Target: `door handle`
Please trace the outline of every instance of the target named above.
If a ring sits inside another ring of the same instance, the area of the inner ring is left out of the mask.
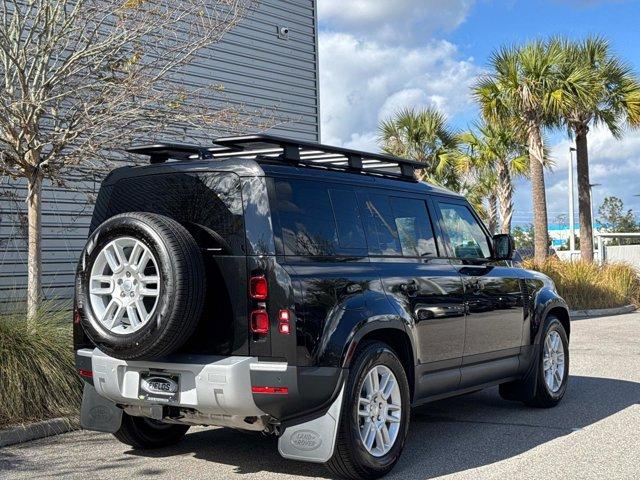
[[[400,284],[400,288],[402,292],[409,294],[414,294],[418,292],[419,290],[419,285],[414,281],[410,281],[412,282],[404,283]]]

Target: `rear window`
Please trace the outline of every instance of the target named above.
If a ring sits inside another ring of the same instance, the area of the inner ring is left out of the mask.
[[[303,180],[275,179],[275,207],[280,225],[281,249],[285,255],[306,256],[355,256],[366,255],[366,242],[355,194],[351,188]]]
[[[226,254],[243,255],[245,239],[240,177],[232,173],[206,172],[188,173],[157,174],[124,178],[111,187],[110,194],[96,211],[92,225],[98,225],[110,217],[122,213],[138,211],[160,214],[171,218],[181,223],[193,234],[201,237],[207,235],[207,230],[211,230],[221,237],[225,243]]]

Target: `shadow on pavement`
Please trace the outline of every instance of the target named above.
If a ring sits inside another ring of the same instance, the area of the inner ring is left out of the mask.
[[[532,409],[521,404],[501,400],[495,388],[464,396],[432,403],[413,410],[410,431],[402,458],[398,466],[387,478],[422,479],[449,474],[493,463],[518,455],[535,447],[604,419],[640,401],[640,383],[592,377],[572,376],[566,396],[558,407],[551,409]],[[226,429],[216,429],[197,432],[188,435],[183,442],[172,448],[142,452],[131,450],[128,454],[147,458],[164,457],[189,453],[202,460],[233,466],[237,475],[265,471],[316,477],[327,477],[327,471],[320,465],[282,460],[277,451],[277,439],[256,434],[248,434]],[[146,473],[152,477],[154,473],[151,468]]]

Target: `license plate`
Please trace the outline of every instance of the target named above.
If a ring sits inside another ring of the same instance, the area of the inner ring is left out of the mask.
[[[140,375],[139,395],[139,399],[144,400],[149,400],[162,403],[166,403],[178,401],[179,393],[179,375],[158,374],[153,372],[147,372]]]

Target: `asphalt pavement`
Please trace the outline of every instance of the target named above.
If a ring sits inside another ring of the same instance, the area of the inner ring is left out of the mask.
[[[387,479],[425,479],[436,478],[459,479],[640,479],[640,313],[572,321],[570,378],[565,400],[555,409],[540,410],[501,400],[496,388],[423,406],[413,411],[408,440],[401,461]],[[136,452],[107,435],[83,430],[0,449],[0,479],[154,479],[256,479],[331,478],[323,466],[283,460],[279,455],[275,438],[217,428],[194,428],[178,446],[150,452]]]

